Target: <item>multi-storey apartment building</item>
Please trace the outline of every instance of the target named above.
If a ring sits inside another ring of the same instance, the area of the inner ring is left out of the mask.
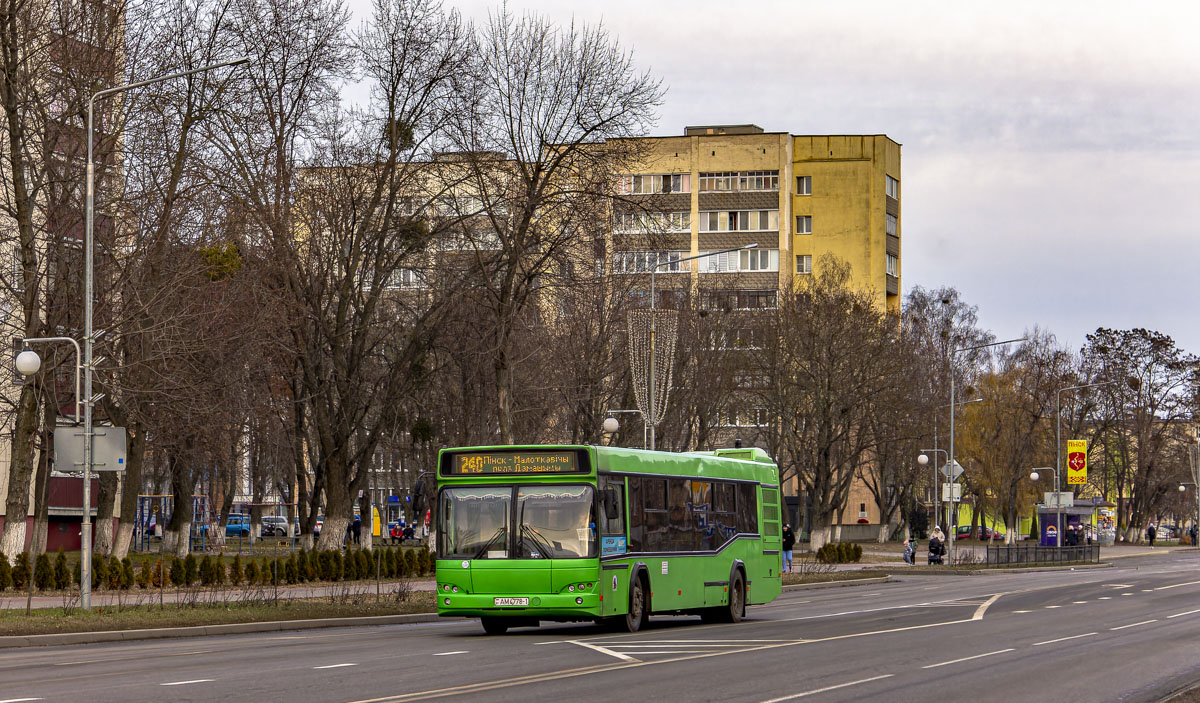
[[[880,306],[894,315],[900,312],[900,144],[884,135],[804,136],[765,131],[754,125],[688,127],[680,137],[652,137],[641,140],[644,156],[636,171],[620,177],[617,187],[627,203],[615,211],[613,273],[646,271],[664,255],[667,260],[756,243],[757,249],[701,259],[698,266],[662,265],[658,273],[690,272],[704,291],[711,274],[740,273],[738,290],[724,293],[739,307],[762,307],[797,276],[811,275],[825,253],[833,254],[850,264],[855,285],[874,294]],[[623,247],[621,235],[652,231],[661,233],[653,252]],[[664,276],[665,285],[671,288],[670,276]]]
[[[698,291],[700,304],[716,308],[750,310],[774,307],[779,292],[787,289],[801,276],[811,276],[820,266],[823,255],[832,254],[850,265],[853,286],[871,294],[882,310],[900,315],[901,238],[900,213],[901,145],[885,135],[799,135],[766,131],[754,125],[688,126],[682,136],[641,139],[641,163],[617,180],[621,201],[614,210],[611,274],[646,273],[658,263],[659,306],[670,306],[668,298],[680,289]],[[878,508],[864,485],[853,486],[842,519],[843,524],[875,525],[860,536],[874,536],[879,522]],[[767,424],[764,410],[744,407],[717,420],[734,431]],[[793,521],[801,522],[803,499],[794,483],[784,487]],[[757,248],[704,257],[694,262],[672,263],[679,259],[757,243]]]

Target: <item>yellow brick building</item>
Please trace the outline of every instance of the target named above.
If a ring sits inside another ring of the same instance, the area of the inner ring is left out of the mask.
[[[615,214],[614,236],[647,230],[646,216],[664,236],[657,248],[673,259],[757,242],[759,252],[702,259],[697,266],[661,267],[659,273],[691,271],[692,276],[725,273],[740,273],[739,284],[750,301],[768,291],[783,290],[795,276],[810,275],[824,254],[831,253],[851,264],[854,284],[875,294],[881,307],[894,314],[900,314],[901,235],[900,218],[900,144],[884,135],[805,136],[765,131],[755,125],[687,126],[684,136],[641,138],[642,158],[633,172],[619,179],[618,190],[632,205]],[[625,249],[619,239],[614,244],[614,273],[646,271],[657,255]]]

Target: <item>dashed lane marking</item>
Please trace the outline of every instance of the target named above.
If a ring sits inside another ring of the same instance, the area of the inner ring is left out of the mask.
[[[957,659],[930,665],[923,666],[922,669],[929,669],[972,660],[1008,652],[1014,651],[1014,647],[1005,649]]]
[[[458,651],[453,651],[437,653],[432,654],[432,656],[446,656],[463,654],[470,653],[466,650],[460,650]]]
[[[99,663],[115,661],[126,661],[129,657],[114,657],[112,658],[104,658],[64,662],[55,662],[53,666],[64,666],[82,664]],[[155,654],[155,658],[164,657],[185,656],[212,653],[217,650],[197,650],[199,651],[178,652]],[[0,701],[0,703],[5,703],[5,701]]]
[[[779,703],[838,689],[889,678],[895,675],[888,674],[826,687],[818,689],[763,701],[762,703]]]
[[[1049,605],[1044,607],[1046,608],[1044,609],[1055,609],[1060,608],[1063,606],[1055,605]]]
[[[1198,610],[1193,610],[1180,613],[1174,615],[1168,616],[1168,619],[1176,618],[1196,613],[1200,613],[1200,609],[1196,609]]]
[[[1014,610],[1016,611],[1011,611],[1015,614],[1023,614],[1031,612],[1033,612],[1029,610]]]
[[[34,698],[17,698],[0,700],[0,703],[25,703],[27,702],[45,700],[42,698]]]
[[[1031,646],[1038,646],[1056,643],[1064,641],[1087,637],[1098,634],[1097,631],[1083,634],[1065,637],[1052,640],[1035,643]]]
[[[1104,597],[1100,597],[1099,600],[1109,600],[1112,598],[1108,596],[1102,596]]]
[[[164,683],[160,684],[162,686],[173,686],[193,684],[199,683],[210,682],[214,681],[214,679],[198,679],[194,680],[190,680],[173,682]]]
[[[1085,604],[1089,602],[1085,600],[1080,600],[1082,601],[1074,601],[1073,604]]]
[[[1126,592],[1121,594],[1123,596],[1130,596],[1134,595],[1134,594],[1130,592]]]
[[[1189,582],[1176,584],[1164,586],[1153,589],[1154,591],[1165,590],[1185,586],[1200,584],[1200,581],[1193,581]]]
[[[339,664],[334,664],[330,665],[318,666],[313,667],[313,669],[328,669],[357,666],[357,663],[341,663]]]
[[[1151,623],[1159,621],[1156,619],[1149,620],[1116,627],[1110,628],[1111,631],[1121,630]]]

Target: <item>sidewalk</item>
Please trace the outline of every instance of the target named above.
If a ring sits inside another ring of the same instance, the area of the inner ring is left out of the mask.
[[[372,594],[377,592],[376,581],[361,581],[298,585],[264,586],[236,588],[195,586],[189,589],[170,588],[166,589],[142,589],[135,587],[126,591],[101,590],[92,592],[91,607],[143,605],[159,603],[161,597],[163,604],[193,601],[200,602],[234,602],[246,600],[273,600],[277,594],[279,599],[299,599],[327,597],[361,593]],[[62,607],[66,604],[78,607],[78,593],[55,592],[50,594],[34,591],[31,604],[33,609]],[[378,583],[378,593],[394,593],[404,585],[411,591],[435,591],[435,580],[430,578],[403,582],[392,579]],[[0,597],[0,609],[25,609],[27,593],[16,593],[10,590]]]

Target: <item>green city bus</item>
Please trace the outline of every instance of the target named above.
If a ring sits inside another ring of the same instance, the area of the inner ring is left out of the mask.
[[[437,559],[437,603],[440,616],[479,617],[489,635],[541,621],[597,621],[633,632],[645,627],[650,614],[698,614],[707,621],[740,622],[748,605],[770,602],[781,593],[779,478],[777,467],[762,449],[741,447],[705,452],[672,453],[601,446],[549,445],[441,449],[438,462]]]

